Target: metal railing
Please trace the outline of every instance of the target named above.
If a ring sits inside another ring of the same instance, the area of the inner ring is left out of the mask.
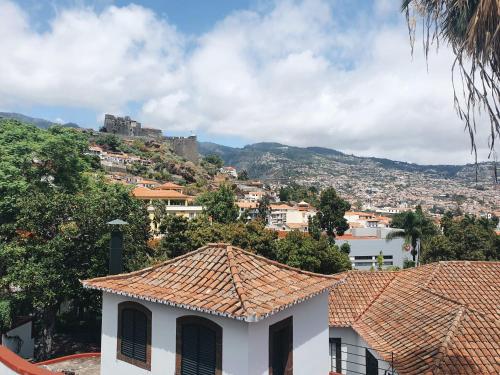
[[[395,375],[397,374],[394,368],[394,354],[393,352],[374,350],[368,347],[342,342],[341,343],[340,353],[341,359],[338,364],[337,360],[336,355],[333,357],[332,346],[337,345],[334,343],[330,343],[330,367],[331,371],[348,375],[363,375],[372,374]],[[381,358],[380,354],[385,354],[384,357],[391,359],[388,361]],[[377,357],[371,353],[378,353]],[[340,364],[341,369],[338,369],[338,365]]]

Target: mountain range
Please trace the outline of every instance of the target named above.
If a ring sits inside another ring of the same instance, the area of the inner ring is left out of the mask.
[[[233,166],[239,170],[246,169],[251,177],[274,180],[283,180],[306,179],[314,177],[327,175],[334,176],[348,171],[353,176],[365,172],[371,174],[375,171],[380,170],[386,173],[392,171],[397,172],[422,174],[431,178],[454,179],[471,182],[475,181],[476,169],[476,164],[458,165],[422,165],[373,157],[363,157],[346,154],[336,150],[319,147],[297,147],[274,143],[265,142],[248,145],[242,148],[235,148],[207,142],[199,142],[199,150],[201,155],[218,154],[224,160],[225,164]],[[488,183],[494,180],[492,162],[478,163],[478,182]]]
[[[23,114],[12,112],[0,112],[0,118],[14,119],[26,123],[31,124],[40,128],[47,129],[54,125],[60,125],[66,127],[78,128],[80,126],[75,123],[70,122],[62,124],[39,118],[30,117]]]
[[[476,182],[476,164],[456,165],[422,165],[373,157],[362,157],[348,154],[332,149],[320,147],[298,147],[269,142],[256,143],[239,148],[226,146],[209,142],[198,142],[200,155],[216,154],[220,155],[226,164],[233,166],[240,170],[244,169],[248,171],[250,177],[273,180],[292,181],[298,179],[305,182],[319,176],[328,179],[348,173],[354,177],[361,174],[365,177],[372,175],[376,177],[382,175],[391,177],[392,172],[397,172],[423,175],[429,178],[448,179],[459,180],[463,182]],[[47,120],[13,112],[0,112],[0,118],[11,118],[46,129],[54,125],[78,128],[78,124],[72,122],[60,124]],[[478,182],[487,184],[494,182],[494,167],[493,162],[484,162],[477,165]]]

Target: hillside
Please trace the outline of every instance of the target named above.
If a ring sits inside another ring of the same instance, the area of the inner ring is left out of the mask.
[[[436,178],[457,179],[464,181],[475,182],[475,165],[471,164],[465,165],[423,165],[372,157],[360,157],[346,154],[332,149],[316,147],[309,147],[303,148],[284,145],[277,143],[257,143],[240,148],[236,148],[205,142],[200,142],[199,147],[200,153],[204,155],[215,153],[220,155],[227,165],[231,165],[248,171],[251,177],[269,179],[281,179],[306,178],[310,176],[328,174],[335,176],[340,172],[351,171],[355,174],[365,172],[372,173],[380,169],[386,171],[420,173]],[[480,163],[478,179],[481,183],[493,183],[493,163]]]
[[[61,125],[67,127],[78,128],[79,126],[77,124],[69,122],[70,123],[61,124],[55,123],[44,119],[27,116],[19,113],[11,112],[0,112],[0,118],[13,119],[20,121],[24,123],[30,124],[43,129],[47,129],[51,126],[56,125]]]

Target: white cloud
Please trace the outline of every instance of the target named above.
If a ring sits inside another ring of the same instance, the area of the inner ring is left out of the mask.
[[[141,120],[165,130],[194,130],[216,135],[233,135],[253,141],[277,141],[294,145],[330,147],[357,154],[370,155],[427,163],[471,161],[468,151],[468,138],[454,112],[450,79],[451,53],[444,47],[430,60],[428,73],[422,53],[418,50],[412,62],[404,23],[384,22],[385,17],[395,17],[391,1],[377,0],[373,9],[377,17],[359,14],[350,27],[341,27],[336,18],[336,8],[321,0],[281,1],[263,11],[241,11],[232,13],[215,25],[210,31],[190,42],[172,26],[141,6],[109,7],[99,13],[87,7],[62,10],[53,21],[49,32],[39,33],[31,29],[26,15],[14,4],[0,0],[0,18],[8,21],[0,23],[0,42],[11,56],[0,60],[0,105],[4,107],[12,101],[24,101],[39,104],[88,107],[98,112],[125,111],[130,101],[142,103]]]
[[[82,8],[61,10],[51,23],[49,32],[40,33],[32,30],[27,16],[20,8],[9,2],[0,1],[0,44],[6,53],[0,61],[0,102],[22,101],[50,105],[78,105],[100,110],[120,110],[128,101],[141,101],[177,86],[179,70],[177,64],[182,58],[184,51],[183,38],[171,26],[157,18],[153,12],[135,5],[119,8],[111,6],[99,14],[88,8]]]

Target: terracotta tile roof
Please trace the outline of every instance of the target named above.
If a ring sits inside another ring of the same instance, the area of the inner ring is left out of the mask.
[[[341,281],[341,277],[315,274],[290,267],[226,244],[210,244],[197,250],[152,267],[131,273],[104,277],[83,281],[84,287],[125,295],[132,297],[184,308],[249,321],[257,321],[295,304],[328,290]]]
[[[140,187],[136,187],[132,192],[133,196],[140,199],[192,199],[192,197],[183,194],[177,191],[173,190],[153,190],[146,188]]]
[[[238,201],[237,201],[236,204],[239,208],[241,208],[246,209],[244,208],[252,209],[257,208],[258,205],[257,202]]]
[[[174,183],[170,182],[165,182],[167,183],[162,184],[155,189],[164,190],[179,190],[183,188],[183,187]]]
[[[364,340],[386,360],[390,360],[390,352],[394,353],[394,366],[399,374],[495,374],[500,373],[500,279],[500,262],[442,262],[397,272],[347,272],[345,283],[330,292],[330,326],[350,326],[362,336]]]
[[[381,272],[350,271],[340,274],[345,277],[346,282],[336,290],[330,293],[330,303],[329,318],[330,326],[345,327],[351,326],[359,316],[380,293],[395,276],[395,272]]]

